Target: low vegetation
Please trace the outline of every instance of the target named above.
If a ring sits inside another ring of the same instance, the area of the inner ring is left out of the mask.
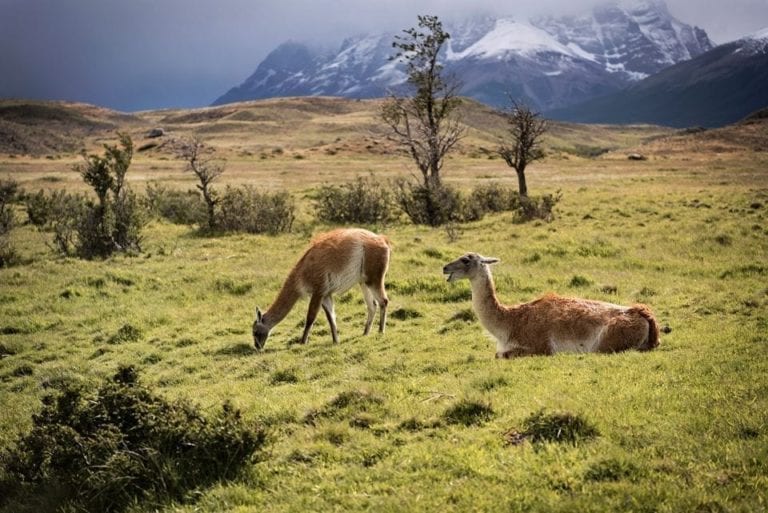
[[[341,151],[327,156],[328,136],[308,122],[300,134],[271,130],[269,140],[210,130],[228,162],[217,191],[248,186],[261,193],[292,195],[296,211],[290,233],[199,233],[202,221],[166,220],[163,204],[205,204],[199,194],[169,193],[194,189],[195,178],[159,146],[133,159],[134,187],[150,180],[156,186],[154,217],[142,230],[141,254],[119,253],[91,260],[62,256],[51,247],[54,232],[41,232],[31,221],[53,231],[46,203],[64,203],[59,195],[93,194],[71,170],[76,155],[58,160],[0,156],[1,177],[20,184],[12,204],[15,222],[7,238],[20,260],[0,270],[0,447],[3,457],[0,512],[104,510],[143,512],[302,511],[753,511],[768,502],[768,407],[767,226],[766,152],[694,153],[679,136],[644,147],[647,161],[629,162],[624,151],[587,159],[553,152],[530,169],[530,197],[553,194],[554,217],[521,223],[514,181],[503,162],[459,152],[447,161],[442,181],[468,202],[487,206],[478,220],[435,227],[414,223],[403,214],[380,229],[394,244],[387,285],[390,302],[386,334],[361,337],[366,311],[357,288],[335,298],[340,344],[332,344],[326,320],[320,315],[308,345],[297,344],[307,311],[302,302],[275,328],[264,351],[255,352],[251,332],[255,306],[273,298],[311,236],[336,226],[315,216],[319,188],[355,184],[361,169],[372,169],[382,185],[410,175],[407,160],[353,149],[348,139],[331,143]],[[441,267],[469,250],[502,258],[494,271],[499,297],[506,303],[526,302],[550,290],[619,303],[648,302],[663,328],[660,347],[653,351],[494,360],[495,347],[472,312],[469,285],[445,282]],[[629,147],[640,137],[615,128],[608,142],[597,127],[583,127],[584,145]],[[288,102],[313,106],[328,124],[327,98]],[[189,125],[169,124],[166,131],[199,130],[206,121],[195,118]],[[170,453],[152,443],[178,436],[195,444],[173,443]],[[128,418],[143,436],[133,438],[114,420]],[[247,107],[260,115],[277,108],[274,101]],[[147,114],[157,127],[172,112]],[[215,109],[217,123],[238,112]],[[307,111],[287,109],[284,115],[302,120]],[[121,408],[103,407],[106,396]],[[480,137],[471,130],[466,145]]]
[[[395,205],[393,192],[389,186],[373,176],[367,178],[357,177],[354,181],[339,185],[325,185],[317,193],[315,199],[315,211],[318,220],[325,223],[375,225],[386,225],[396,220],[400,216]]]
[[[16,224],[16,217],[13,205],[16,199],[18,191],[18,183],[12,180],[0,180],[0,268],[9,267],[19,262],[19,257],[12,245],[10,241],[10,233]]]
[[[104,512],[122,511],[138,501],[159,504],[173,499],[182,500],[188,491],[233,477],[265,444],[265,432],[260,428],[247,426],[236,409],[226,402],[215,415],[205,416],[188,402],[167,401],[139,383],[135,367],[122,367],[93,392],[69,383],[63,383],[58,391],[44,397],[42,410],[34,416],[31,430],[0,454],[0,488],[6,501],[13,507],[37,506],[44,511],[51,506],[45,503],[55,498],[65,508],[81,511]]]

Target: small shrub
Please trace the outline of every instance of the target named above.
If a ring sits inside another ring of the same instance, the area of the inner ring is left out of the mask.
[[[288,192],[261,193],[249,186],[234,187],[228,186],[218,199],[217,203],[218,211],[216,224],[218,228],[226,232],[264,233],[270,234],[287,233],[291,231],[295,217],[295,203],[293,198]]]
[[[404,180],[398,180],[395,185],[395,192],[396,200],[401,208],[414,224],[432,226],[441,226],[453,221],[462,221],[462,206],[461,197],[458,191],[446,185],[436,185],[426,186],[422,184],[417,184]]]
[[[104,145],[105,152],[104,157],[83,154],[84,163],[73,167],[79,172],[85,183],[92,187],[98,198],[97,202],[88,201],[85,206],[85,211],[79,215],[76,224],[77,237],[76,254],[84,259],[105,258],[117,251],[126,252],[141,251],[141,230],[146,223],[145,212],[136,195],[128,189],[125,177],[133,156],[133,142],[127,134],[120,134],[120,146]]]
[[[206,206],[199,192],[194,190],[182,191],[169,189],[161,184],[151,183],[146,185],[145,204],[150,215],[167,220],[172,223],[184,225],[203,224],[206,222]]]
[[[9,234],[16,224],[16,220],[12,205],[17,196],[18,188],[18,184],[12,180],[0,180],[0,268],[9,267],[17,264],[21,259],[9,239]]]
[[[18,192],[18,183],[13,180],[0,180],[0,236],[6,235],[15,225],[16,221],[12,205],[16,200]]]
[[[517,211],[520,207],[520,195],[515,189],[503,186],[497,183],[489,183],[491,184],[479,185],[471,191],[468,202],[483,212],[490,212],[497,213],[509,211]]]
[[[317,194],[315,200],[315,210],[318,220],[329,223],[349,224],[353,223],[376,224],[385,224],[395,221],[398,216],[391,190],[383,186],[380,181],[372,176],[368,178],[359,177],[353,182],[337,186],[333,185],[323,186]]]
[[[558,202],[562,199],[562,193],[558,191],[554,194],[546,194],[540,197],[534,197],[526,196],[520,198],[520,204],[517,210],[515,218],[516,222],[522,223],[538,219],[550,222],[554,219],[554,208]]]
[[[450,222],[445,225],[445,229],[448,242],[453,243],[457,242],[462,235],[462,231],[459,226],[456,222]]]
[[[8,268],[17,265],[23,261],[20,255],[6,236],[0,234],[0,268]]]
[[[24,203],[29,221],[39,229],[53,233],[53,248],[62,255],[75,255],[78,242],[78,233],[87,209],[87,201],[85,197],[79,194],[71,194],[64,191],[54,191],[47,195],[45,191],[41,190],[34,194],[24,196]]]
[[[66,511],[114,512],[123,510],[141,500],[181,500],[189,490],[212,484],[217,481],[234,477],[239,470],[265,443],[265,431],[247,426],[236,409],[227,403],[215,414],[207,417],[187,402],[165,400],[140,384],[135,368],[125,366],[93,392],[65,381],[59,393],[45,396],[41,413],[33,415],[31,431],[19,437],[14,446],[0,453],[0,489],[33,502],[43,495],[61,496]]]
[[[482,402],[464,399],[448,408],[443,414],[443,419],[449,424],[460,424],[466,426],[481,424],[489,420],[494,414],[493,410],[489,404]]]

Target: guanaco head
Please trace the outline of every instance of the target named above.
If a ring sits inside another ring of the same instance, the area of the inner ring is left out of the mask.
[[[485,266],[499,262],[499,258],[485,257],[476,253],[470,252],[444,266],[443,272],[447,277],[448,282],[452,282],[461,279],[472,279],[477,273],[481,269]]]
[[[252,329],[254,344],[257,350],[261,350],[264,346],[271,330],[263,321],[263,316],[259,308],[257,306],[256,313],[256,318],[253,324]]]

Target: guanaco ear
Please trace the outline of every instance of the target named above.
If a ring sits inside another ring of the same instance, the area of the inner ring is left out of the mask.
[[[259,323],[261,323],[262,319],[262,314],[259,308],[257,306],[256,311],[256,321]]]
[[[482,263],[488,265],[494,264],[500,261],[500,259],[492,257],[482,257],[481,262]]]

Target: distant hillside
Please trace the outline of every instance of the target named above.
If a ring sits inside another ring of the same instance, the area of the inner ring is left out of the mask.
[[[127,132],[133,137],[138,153],[169,157],[174,156],[173,141],[181,138],[200,137],[223,158],[240,158],[257,155],[326,156],[371,155],[397,155],[399,150],[379,116],[382,100],[356,100],[326,97],[300,97],[261,100],[197,109],[164,109],[127,115],[92,106],[62,102],[0,102],[1,123],[14,129],[12,138],[0,139],[0,153],[41,155],[79,152],[80,148],[99,149],[105,138],[114,138],[117,131]],[[649,126],[618,127],[564,123],[552,123],[544,145],[549,151],[577,154],[592,154],[636,144],[653,137],[670,133],[668,129]],[[506,129],[505,120],[495,109],[466,98],[462,105],[462,117],[469,132],[458,148],[459,154],[483,157],[491,155]],[[163,128],[165,136],[148,140],[147,133],[154,128]]]
[[[122,126],[127,127],[138,120],[133,116],[86,104],[69,102],[52,102],[17,100],[2,100],[0,104],[0,153],[16,154],[42,155],[54,153],[70,153],[79,151],[84,145],[87,138],[110,131]]]
[[[763,31],[747,38],[720,46],[689,61],[672,66],[653,76],[643,80],[621,92],[591,100],[576,106],[549,111],[547,115],[555,119],[586,123],[647,123],[678,127],[698,126],[709,127],[718,127],[737,122],[751,113],[768,105],[768,31]]]
[[[3,127],[13,127],[13,138],[0,138],[0,154],[29,155],[35,156],[76,154],[83,148],[98,152],[105,141],[116,140],[116,132],[128,132],[133,138],[138,156],[149,159],[166,160],[175,158],[174,141],[197,136],[216,152],[217,157],[226,160],[270,159],[391,157],[401,153],[379,116],[382,100],[355,100],[327,97],[300,97],[261,100],[197,109],[169,109],[139,112],[129,115],[90,105],[61,102],[0,101],[0,135]],[[568,156],[593,157],[612,151],[617,158],[630,150],[662,154],[680,151],[765,151],[768,146],[768,114],[757,112],[743,121],[718,130],[682,131],[651,125],[626,125],[586,124],[552,121],[544,141],[545,150],[551,157]],[[495,109],[466,98],[461,107],[467,135],[457,149],[457,155],[478,158],[490,158],[506,129],[505,120]],[[164,136],[149,139],[148,132],[162,127]]]

